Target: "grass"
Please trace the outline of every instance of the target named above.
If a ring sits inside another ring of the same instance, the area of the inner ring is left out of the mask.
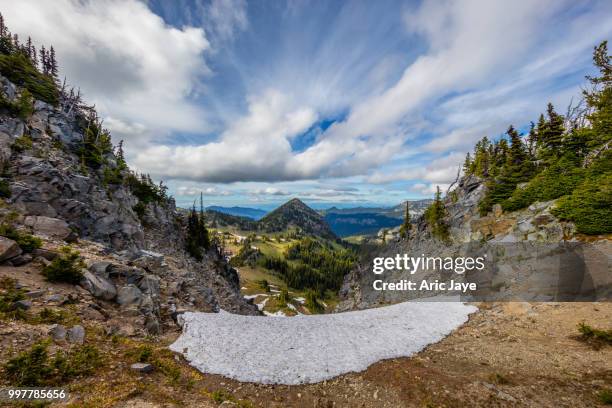
[[[16,288],[16,280],[6,277],[5,277],[0,280],[0,320],[25,320],[29,317],[26,311],[15,307],[14,303],[25,299],[24,291]]]
[[[88,344],[76,347],[67,352],[59,351],[53,356],[49,356],[48,349],[49,343],[44,341],[35,344],[28,350],[22,352],[5,363],[4,368],[5,377],[13,386],[51,386],[62,385],[72,379],[93,374],[102,363],[99,351],[95,346]]]

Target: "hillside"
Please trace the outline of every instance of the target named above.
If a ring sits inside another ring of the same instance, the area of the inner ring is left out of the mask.
[[[295,228],[299,228],[303,233],[318,236],[329,239],[335,239],[336,236],[322,216],[298,199],[294,198],[266,215],[258,223],[259,228],[266,232],[280,232]]]
[[[402,224],[403,220],[399,218],[385,216],[385,215],[373,213],[359,213],[341,214],[330,212],[323,217],[337,236],[344,237],[353,235],[370,234],[376,234],[380,229],[397,227]]]
[[[210,206],[205,209],[211,211],[213,211],[239,217],[249,218],[256,221],[262,218],[267,212],[259,209],[253,208],[235,206],[231,207],[214,206]]]
[[[347,276],[341,295],[347,300],[341,308],[370,307],[377,304],[442,294],[439,290],[411,291],[375,291],[372,287],[373,280],[379,278],[371,272],[374,258],[404,254],[415,257],[484,257],[487,261],[483,270],[456,274],[442,268],[422,267],[418,276],[430,282],[456,280],[477,284],[478,289],[462,296],[463,300],[494,301],[501,300],[524,301],[552,300],[561,301],[594,301],[611,299],[612,281],[608,270],[612,228],[612,151],[610,147],[610,119],[612,115],[612,70],[605,42],[595,48],[594,61],[601,74],[598,78],[588,77],[592,87],[584,93],[586,109],[562,117],[550,103],[527,137],[523,137],[510,125],[505,137],[492,141],[485,137],[476,144],[473,154],[467,154],[464,166],[464,174],[444,198],[439,188],[432,204],[410,225],[406,234],[396,236],[377,249],[364,255],[361,264]],[[392,270],[385,274],[386,282],[411,278],[405,270]]]
[[[112,371],[113,381],[118,379],[129,388],[138,383],[131,365],[139,362],[138,354],[143,350],[166,371],[159,371],[159,383],[171,376],[178,382],[185,380],[178,364],[158,344],[161,338],[181,330],[175,317],[186,310],[212,312],[222,309],[240,314],[259,314],[256,308],[240,295],[239,275],[227,263],[217,247],[209,244],[198,246],[199,260],[187,253],[187,244],[192,238],[187,217],[177,210],[163,183],[154,183],[149,176],[131,171],[124,158],[122,144],[113,147],[110,132],[105,129],[94,108],[85,104],[77,90],[59,86],[56,62],[45,50],[45,65],[39,66],[32,51],[10,34],[3,21],[0,36],[0,328],[0,385],[73,387],[77,383],[86,385],[75,394],[74,405],[108,406],[116,398],[130,398],[109,381],[107,386],[95,380]],[[22,363],[31,353],[38,355],[37,365]]]

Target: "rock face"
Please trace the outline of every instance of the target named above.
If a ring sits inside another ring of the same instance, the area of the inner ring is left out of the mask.
[[[94,259],[85,259],[89,267],[83,270],[83,278],[80,284],[94,299],[91,304],[99,308],[112,307],[112,303],[119,303],[126,314],[141,322],[141,327],[154,334],[162,332],[165,324],[172,324],[167,310],[217,311],[222,308],[235,313],[258,314],[256,308],[240,296],[238,275],[213,248],[200,263],[185,253],[185,218],[176,208],[173,198],[164,198],[154,202],[142,203],[127,182],[131,173],[120,166],[114,153],[105,154],[102,165],[84,164],[81,150],[88,121],[85,109],[73,108],[72,102],[60,98],[60,105],[54,106],[35,100],[33,113],[27,120],[11,116],[3,110],[0,114],[0,162],[7,175],[1,179],[8,183],[10,195],[2,199],[6,205],[0,208],[0,215],[17,214],[15,221],[19,228],[57,244],[93,241],[101,249]],[[58,254],[47,249],[37,249],[26,255],[13,240],[0,236],[0,263],[16,266],[34,260],[42,265],[49,264]],[[22,90],[0,75],[3,97],[14,102]],[[93,307],[92,313],[104,320],[104,311]],[[182,289],[170,295],[172,287]],[[119,174],[118,181],[108,175]],[[133,209],[138,205],[138,215]]]
[[[443,242],[432,236],[423,217],[417,219],[407,239],[390,239],[361,262],[345,279],[340,295],[342,299],[339,310],[363,308],[410,299],[450,294],[441,290],[418,290],[414,291],[394,290],[373,290],[374,281],[395,282],[402,280],[428,281],[476,283],[479,289],[468,294],[459,294],[463,300],[566,301],[576,300],[591,301],[609,298],[612,294],[612,277],[608,272],[612,244],[606,240],[587,242],[577,240],[574,235],[574,226],[570,223],[561,222],[550,213],[556,202],[536,203],[525,209],[505,214],[498,205],[488,215],[480,216],[477,206],[486,193],[484,182],[473,176],[461,179],[455,191],[445,199],[446,221],[450,228],[450,241]],[[398,256],[443,258],[482,257],[486,259],[484,271],[469,271],[460,274],[431,267],[421,268],[414,275],[402,270],[390,270],[381,275],[373,274],[373,259],[379,257],[395,257]]]

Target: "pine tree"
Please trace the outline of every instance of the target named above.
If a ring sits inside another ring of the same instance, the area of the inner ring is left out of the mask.
[[[49,66],[48,74],[56,81],[58,81],[58,65],[56,59],[55,51],[53,46],[51,46],[49,52],[49,56],[48,60]]]
[[[45,45],[42,45],[40,50],[41,70],[42,73],[46,75],[48,74],[48,61],[47,52],[44,46]]]
[[[441,191],[439,186],[437,186],[434,201],[426,210],[424,216],[431,231],[433,236],[443,240],[448,240],[449,236],[449,227],[445,220],[446,214],[446,209],[442,199]]]
[[[463,165],[463,169],[464,175],[468,175],[471,174],[472,159],[471,158],[470,152],[469,151],[466,155],[466,157]]]
[[[552,103],[548,103],[547,108],[547,116],[545,120],[542,114],[538,123],[537,134],[537,138],[539,145],[538,158],[547,162],[551,162],[563,155],[563,138],[565,130],[564,127],[564,117],[556,112]]]
[[[404,238],[408,237],[410,231],[412,226],[411,223],[410,212],[409,208],[410,204],[409,201],[406,201],[406,206],[404,220],[402,225],[400,228],[400,236]]]

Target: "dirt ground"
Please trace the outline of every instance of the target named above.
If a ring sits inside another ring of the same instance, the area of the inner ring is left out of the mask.
[[[612,389],[612,347],[585,342],[578,337],[577,325],[581,322],[600,329],[612,329],[612,303],[511,303],[477,304],[479,311],[473,314],[468,322],[439,343],[433,344],[413,357],[380,361],[363,372],[344,375],[318,384],[290,386],[242,383],[217,375],[203,374],[192,368],[179,355],[174,355],[165,348],[179,335],[179,328],[171,328],[162,338],[151,338],[138,333],[109,335],[108,325],[121,323],[120,311],[109,308],[104,316],[89,307],[90,298],[80,290],[77,300],[66,306],[45,304],[42,297],[33,299],[32,315],[44,307],[59,309],[67,308],[70,324],[80,323],[86,328],[86,342],[100,349],[103,365],[92,375],[72,380],[66,385],[72,397],[67,404],[54,403],[50,406],[93,407],[204,407],[227,406],[252,407],[585,407],[602,406],[601,392]],[[0,365],[35,342],[47,338],[48,325],[33,322],[0,320]],[[31,290],[44,289],[68,296],[76,290],[71,285],[50,285],[43,280],[34,266],[19,268],[0,268],[0,276],[16,277]],[[147,375],[129,369],[143,346],[151,348],[155,370]],[[67,346],[51,344],[50,353]],[[0,372],[0,386],[8,386]]]

